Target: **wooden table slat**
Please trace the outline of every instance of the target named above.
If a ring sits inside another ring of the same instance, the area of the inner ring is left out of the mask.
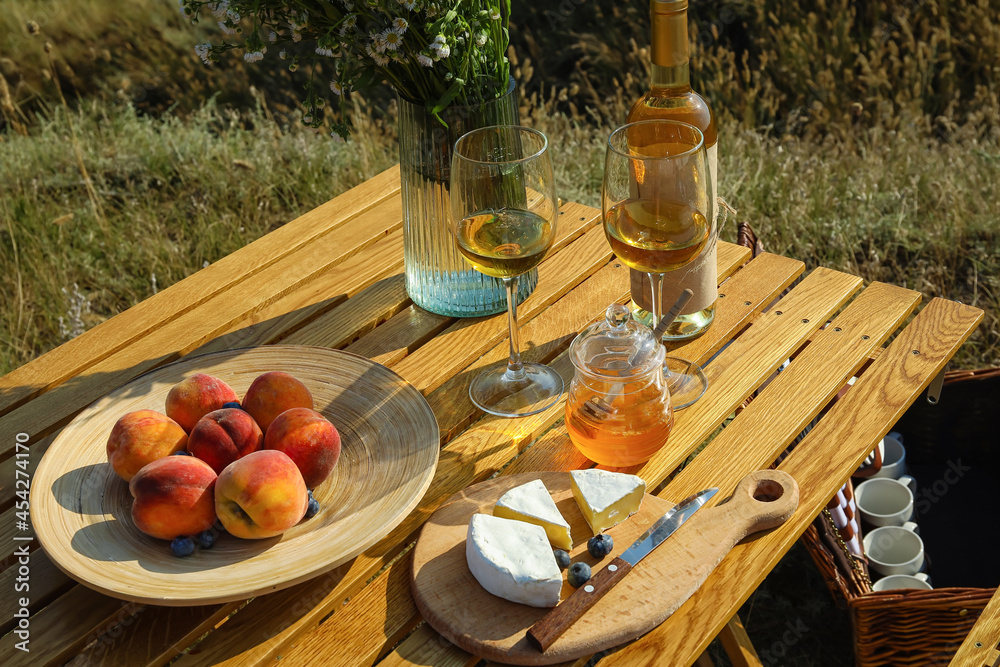
[[[379,667],[472,667],[480,662],[479,658],[466,653],[443,638],[434,630],[424,623],[403,641],[400,646],[379,663]]]
[[[89,589],[81,585],[76,585],[58,599],[61,604],[51,604],[31,616],[29,623],[30,633],[29,653],[14,649],[15,642],[20,641],[8,633],[4,638],[0,655],[0,662],[7,667],[37,667],[41,665],[59,664],[70,658],[91,642],[100,640],[118,624],[131,616],[143,606],[103,596],[97,596]]]
[[[232,326],[223,334],[209,341],[189,354],[199,354],[280,342],[286,344],[308,344],[329,347],[344,347],[317,343],[301,343],[288,340],[327,314],[352,304],[355,309],[369,305],[377,308],[384,299],[395,299],[396,291],[392,287],[402,268],[402,230],[395,230],[365,250],[316,276],[309,283],[250,314],[249,318]],[[358,336],[375,327],[380,319],[380,314],[361,311],[358,318],[340,324],[352,327],[351,334]],[[399,309],[406,299],[402,300],[382,306]],[[339,322],[341,316],[331,316],[330,321]]]
[[[1000,588],[987,603],[976,623],[950,663],[953,667],[995,665],[1000,652]],[[977,641],[981,646],[976,646]]]
[[[141,666],[158,667],[167,663],[198,640],[203,634],[223,621],[243,603],[235,602],[227,604],[192,607],[163,607],[145,606],[133,617],[126,619],[125,623],[110,627],[101,639],[93,643],[67,663],[65,667],[137,667]],[[191,652],[197,656],[197,649]]]
[[[311,632],[307,633],[281,652],[280,659],[290,665],[316,664],[343,667],[366,667],[375,663],[417,625],[419,618],[410,591],[410,572],[412,568],[412,549],[382,572],[357,596],[335,612],[329,619]]]
[[[606,658],[606,667],[621,665],[656,665],[657,656],[698,656],[829,500],[830,479],[835,489],[844,483],[896,420],[917,397],[978,324],[984,314],[978,309],[934,298],[914,319],[791,453],[779,467],[794,476],[800,486],[800,509],[781,527],[756,536],[750,541],[737,545],[702,585],[697,600],[689,600],[661,625],[643,637]],[[697,457],[688,467],[693,471],[667,488],[672,498],[703,488],[707,480],[731,490],[746,471],[735,468],[720,469],[708,458]],[[835,449],[826,445],[831,442],[839,443]]]
[[[409,305],[410,301],[405,289],[401,259],[399,265],[393,264],[396,273],[373,284],[335,309],[282,338],[281,344],[312,345],[341,349],[362,338],[380,326]]]
[[[399,169],[397,165],[301,216],[227,257],[163,290],[124,312],[0,378],[0,415],[73,376],[142,337],[153,329],[191,309],[315,240],[342,226],[346,221],[386,200],[394,199],[399,190]]]

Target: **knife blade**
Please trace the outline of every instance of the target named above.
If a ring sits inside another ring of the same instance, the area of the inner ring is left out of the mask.
[[[718,488],[712,487],[693,494],[673,507],[657,520],[630,546],[560,604],[533,625],[527,632],[528,641],[543,652],[622,578],[643,558],[672,535],[677,529],[718,492]]]

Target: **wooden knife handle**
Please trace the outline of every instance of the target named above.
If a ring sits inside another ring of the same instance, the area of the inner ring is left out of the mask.
[[[610,564],[593,576],[566,599],[533,625],[527,632],[528,640],[540,650],[545,651],[577,620],[589,609],[623,577],[631,570],[632,565],[616,556]]]

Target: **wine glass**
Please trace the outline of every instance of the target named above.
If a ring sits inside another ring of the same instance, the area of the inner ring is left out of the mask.
[[[521,360],[518,337],[516,296],[518,278],[541,262],[553,243],[558,215],[558,203],[555,195],[553,169],[546,136],[537,130],[515,126],[492,126],[467,132],[456,141],[451,166],[450,189],[453,229],[459,251],[475,270],[503,281],[507,293],[510,354],[508,362],[494,365],[477,376],[470,385],[469,394],[473,403],[486,412],[503,417],[527,416],[541,411],[558,402],[563,390],[563,380],[557,372],[545,365]]]
[[[657,119],[630,123],[615,130],[609,137],[602,190],[602,204],[605,233],[614,252],[624,264],[649,276],[652,291],[651,306],[654,322],[658,323],[663,315],[660,281],[663,273],[681,270],[694,261],[713,235],[714,203],[708,193],[712,191],[703,134],[698,128],[678,121]],[[698,399],[708,387],[702,368],[695,363],[674,357],[667,357],[668,384],[674,409],[686,407]]]

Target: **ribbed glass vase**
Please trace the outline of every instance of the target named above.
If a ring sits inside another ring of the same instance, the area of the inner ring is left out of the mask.
[[[507,94],[483,105],[451,107],[440,113],[447,127],[430,114],[427,107],[399,98],[399,150],[404,230],[404,255],[405,287],[414,304],[434,313],[456,317],[475,317],[506,311],[506,294],[501,280],[478,273],[463,259],[457,248],[451,226],[451,208],[449,196],[450,168],[454,143],[462,135],[471,130],[492,125],[518,125],[518,111],[515,85],[511,79]],[[538,283],[535,269],[519,278],[518,302],[527,297]]]

